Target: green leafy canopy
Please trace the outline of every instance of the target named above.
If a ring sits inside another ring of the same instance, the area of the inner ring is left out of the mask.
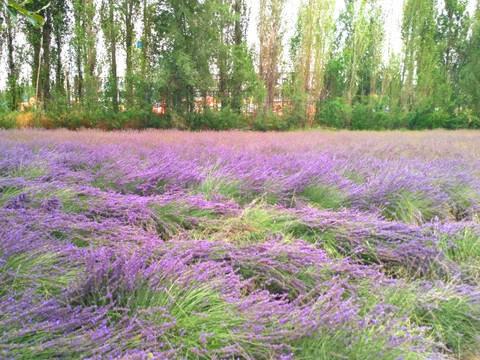
[[[3,3],[11,17],[16,21],[19,14],[23,16],[34,26],[38,28],[42,26],[45,22],[44,18],[38,14],[45,9],[50,6],[50,2],[46,5],[39,9],[35,11],[26,10],[25,6],[34,2],[33,0],[26,0],[20,3],[12,0],[2,0]],[[0,18],[0,28],[4,24],[2,23],[3,19]]]

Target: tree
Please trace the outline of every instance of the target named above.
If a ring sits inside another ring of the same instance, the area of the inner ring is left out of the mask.
[[[41,7],[40,15],[42,15],[45,21],[42,27],[38,27],[38,23],[34,22],[28,22],[25,29],[26,33],[27,41],[33,49],[33,56],[31,64],[32,72],[32,77],[31,81],[32,85],[36,90],[35,95],[38,102],[42,103],[45,108],[47,101],[51,99],[50,89],[51,81],[50,77],[52,26],[52,14],[50,4],[47,0],[39,0],[34,4]],[[31,14],[35,11],[33,4],[28,3],[24,6]]]
[[[438,50],[435,38],[437,31],[435,20],[437,11],[436,0],[409,0],[405,3],[402,24],[402,37],[404,45],[404,67],[403,72],[404,86],[404,90],[402,98],[402,104],[404,107],[411,108],[421,103],[425,103],[430,100],[438,83],[439,75],[439,61]]]
[[[134,37],[135,37],[134,26],[139,14],[140,0],[122,0],[121,7],[121,13],[124,25],[124,43],[126,54],[126,74],[125,78],[126,96],[126,101],[129,106],[133,105],[133,83],[134,79],[133,66]]]
[[[259,60],[259,76],[264,81],[266,90],[266,98],[263,111],[266,113],[268,109],[272,108],[277,89],[276,90],[279,74],[279,67],[281,63],[282,53],[282,41],[284,32],[282,28],[283,20],[283,9],[285,4],[285,0],[260,0],[260,13],[258,25],[258,30],[260,43]]]
[[[465,104],[468,108],[473,110],[474,115],[480,118],[480,74],[478,70],[480,67],[480,1],[477,1],[475,14],[472,20],[472,26],[471,35],[467,42],[465,58],[465,64],[462,68],[460,74],[460,82]]]
[[[461,69],[464,65],[467,36],[470,28],[469,23],[469,18],[467,10],[468,0],[445,0],[437,20],[438,32],[436,38],[440,55],[440,65],[443,69],[442,73],[443,77],[442,82],[445,90],[442,91],[444,102],[451,102],[454,107],[458,106],[461,101],[461,91],[459,87]],[[453,96],[451,98],[444,96],[449,93]]]
[[[66,25],[67,20],[67,15],[69,3],[63,0],[53,0],[51,4],[52,12],[52,29],[55,40],[55,48],[53,49],[52,56],[55,63],[55,91],[57,96],[65,96],[65,84],[64,82],[65,78],[62,63],[62,52],[67,34],[68,29]]]
[[[97,35],[99,27],[95,17],[98,12],[94,0],[73,0],[73,14],[74,20],[73,37],[71,43],[74,50],[76,73],[76,78],[75,85],[77,99],[81,105],[85,102],[91,105],[97,101],[98,79],[96,72],[97,68],[97,52],[98,40]],[[106,21],[107,15],[101,11],[101,18]],[[106,24],[103,20],[101,24]]]
[[[140,39],[140,50],[139,59],[140,71],[133,75],[133,84],[137,90],[134,94],[137,105],[141,108],[150,107],[152,102],[154,81],[152,78],[153,54],[152,30],[154,25],[155,17],[155,3],[150,2],[150,0],[142,0],[141,11],[141,15],[142,35]]]
[[[17,108],[20,98],[18,86],[19,66],[16,65],[15,52],[16,51],[14,41],[16,34],[16,26],[15,24],[19,15],[28,21],[31,27],[38,29],[45,24],[45,20],[39,13],[44,11],[49,7],[49,3],[45,4],[40,4],[42,7],[34,9],[25,7],[29,4],[26,2],[19,4],[18,2],[11,0],[2,0],[0,4],[0,31],[4,30],[4,36],[6,41],[7,53],[7,65],[8,69],[7,80],[7,96],[9,108],[13,110]],[[47,94],[49,84],[47,84]]]
[[[387,97],[390,108],[397,108],[400,104],[400,98],[403,86],[401,74],[402,63],[401,62],[401,54],[393,54],[390,58],[383,71],[382,78],[380,95],[383,97]]]
[[[295,107],[299,109],[305,109],[306,104],[302,104],[305,100],[311,105],[320,101],[323,93],[325,71],[330,57],[334,33],[334,28],[333,15],[335,4],[335,0],[308,0],[308,3],[302,3],[300,7],[297,22],[297,32],[291,44],[291,56],[295,66],[294,90],[301,93],[293,96],[296,100]],[[311,112],[307,112],[308,125],[312,125],[313,119]],[[303,110],[303,117],[306,115]]]
[[[167,102],[176,112],[183,113],[194,111],[194,99],[197,94],[205,95],[208,91],[214,87],[214,81],[212,76],[211,65],[214,61],[218,43],[217,18],[215,17],[216,1],[212,0],[160,0],[157,5],[157,17],[155,22],[156,48],[159,64],[159,84],[160,90]]]
[[[86,36],[84,14],[85,13],[84,6],[84,0],[73,0],[74,31],[74,36],[72,40],[72,46],[75,52],[76,78],[75,84],[77,100],[80,102],[83,101],[83,96],[84,78],[83,74],[84,70],[82,64],[83,66],[83,59],[85,51],[84,46]]]
[[[117,21],[116,0],[105,0],[102,4],[102,12],[103,16],[102,23],[102,28],[105,35],[105,39],[108,47],[109,55],[110,68],[108,80],[108,87],[107,91],[109,98],[111,98],[112,111],[116,114],[119,110],[119,100],[117,66],[117,45],[119,33]]]
[[[7,50],[7,65],[8,69],[7,76],[7,99],[8,107],[13,110],[16,110],[19,100],[19,96],[17,87],[18,75],[18,67],[17,67],[14,59],[15,55],[14,36],[15,38],[15,27],[13,22],[11,13],[5,10],[2,14],[1,18],[4,19],[4,38]]]
[[[247,12],[247,8],[244,0],[220,0],[218,6],[218,30],[219,36],[217,50],[217,56],[216,63],[218,70],[218,84],[219,96],[223,107],[229,107],[236,112],[240,112],[242,106],[243,100],[247,93],[252,93],[258,84],[253,64],[252,56],[248,50],[245,41],[245,37],[248,20]]]
[[[345,46],[343,52],[344,60],[346,64],[347,78],[347,83],[345,93],[345,97],[347,104],[352,105],[353,101],[359,90],[361,95],[374,94],[377,90],[377,74],[382,61],[383,31],[383,14],[380,6],[377,0],[346,0],[346,6],[342,18],[346,35],[344,42]]]

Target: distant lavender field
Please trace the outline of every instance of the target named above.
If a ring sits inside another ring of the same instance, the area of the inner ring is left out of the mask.
[[[373,133],[327,132],[266,133],[191,133],[172,131],[121,132],[117,133],[25,130],[0,132],[0,359],[380,359],[476,359],[480,346],[480,132],[409,132]]]

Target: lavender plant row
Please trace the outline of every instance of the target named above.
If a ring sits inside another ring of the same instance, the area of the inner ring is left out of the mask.
[[[480,228],[480,132],[384,133],[313,132],[276,134],[241,133],[128,132],[116,133],[25,130],[0,132],[0,359],[377,359],[474,359],[480,348]]]

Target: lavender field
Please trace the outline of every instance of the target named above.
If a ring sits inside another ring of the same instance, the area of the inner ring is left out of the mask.
[[[268,133],[191,133],[175,131],[122,132],[17,130],[0,132],[0,359],[233,359],[477,359],[480,339],[480,132],[402,132],[380,133],[322,132]]]

